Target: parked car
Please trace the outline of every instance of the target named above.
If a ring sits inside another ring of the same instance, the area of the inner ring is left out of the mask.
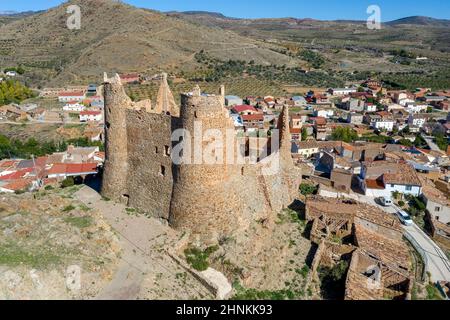
[[[392,198],[387,197],[383,197],[383,196],[379,198],[379,203],[384,206],[386,207],[394,205],[393,204],[393,203],[391,199]]]
[[[401,210],[397,212],[397,214],[400,220],[404,225],[409,226],[413,225],[413,222],[411,218],[405,211]]]

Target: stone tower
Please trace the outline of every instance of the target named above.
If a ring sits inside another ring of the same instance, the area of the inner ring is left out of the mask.
[[[198,234],[226,233],[228,228],[233,225],[241,211],[237,207],[239,202],[227,189],[226,185],[237,172],[237,167],[226,163],[227,154],[224,146],[223,150],[217,149],[223,158],[216,163],[209,165],[205,156],[209,156],[205,145],[212,141],[205,136],[199,138],[198,133],[204,135],[206,130],[211,129],[215,130],[225,141],[227,133],[235,131],[233,122],[224,106],[224,98],[220,95],[201,95],[200,88],[196,87],[193,92],[181,95],[181,106],[180,121],[181,127],[189,132],[190,136],[184,137],[183,142],[191,147],[191,153],[184,157],[192,164],[186,163],[176,166],[170,213],[170,223],[175,228]]]
[[[126,114],[127,106],[131,105],[131,101],[124,91],[119,75],[117,73],[113,78],[108,79],[105,73],[104,80],[105,121],[105,159],[102,186],[102,195],[112,199],[127,199],[127,172],[128,168],[127,135],[127,127]]]
[[[164,113],[169,114],[175,117],[178,117],[180,113],[179,107],[176,103],[167,81],[167,73],[163,73],[161,82],[160,87],[158,91],[155,109],[155,112],[160,113]]]
[[[285,162],[283,165],[286,166],[293,166],[293,162],[291,152],[291,138],[289,122],[289,108],[285,105],[282,110],[280,114],[278,119],[277,128],[279,131],[279,137],[280,141],[279,143],[280,157],[280,161]]]

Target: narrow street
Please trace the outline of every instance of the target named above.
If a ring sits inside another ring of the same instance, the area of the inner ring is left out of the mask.
[[[427,266],[427,270],[431,275],[431,280],[434,282],[443,280],[450,281],[450,262],[441,248],[423,231],[415,224],[412,226],[403,226],[406,235],[407,233],[419,247],[420,254],[425,256]],[[362,195],[357,195],[359,200],[359,201],[380,207],[384,211],[389,214],[395,214],[399,210],[396,206],[384,207],[378,204],[373,198]]]

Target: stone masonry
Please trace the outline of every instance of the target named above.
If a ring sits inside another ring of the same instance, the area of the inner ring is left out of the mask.
[[[290,152],[289,114],[286,106],[280,115],[278,126],[280,133],[265,141],[271,145],[271,139],[278,139],[279,147],[258,158],[257,162],[251,162],[248,154],[248,138],[238,138],[228,110],[224,107],[224,88],[216,95],[202,93],[199,87],[181,96],[181,108],[176,105],[167,83],[167,76],[163,75],[156,103],[153,105],[150,101],[132,102],[125,92],[118,76],[108,79],[105,74],[104,92],[105,98],[105,121],[106,155],[101,195],[149,213],[156,217],[167,219],[172,227],[208,241],[213,241],[239,230],[245,230],[253,221],[274,221],[277,212],[290,205],[297,195],[301,174],[294,166]],[[208,150],[215,138],[204,136],[208,128],[223,138],[223,144]],[[183,160],[179,165],[172,162],[172,151],[180,142],[184,148],[180,154]],[[215,156],[217,161],[211,164],[196,160],[197,154]],[[172,142],[172,133],[178,129],[186,129],[179,141]],[[226,147],[225,139],[231,139],[233,148]],[[196,142],[198,132],[202,133],[200,143]],[[195,152],[199,145],[201,153]]]

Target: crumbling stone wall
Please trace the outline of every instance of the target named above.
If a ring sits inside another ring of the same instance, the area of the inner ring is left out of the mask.
[[[225,162],[230,151],[223,147],[223,162],[214,164],[196,163],[192,153],[189,163],[173,164],[170,156],[173,149],[171,138],[172,132],[180,127],[186,129],[192,135],[183,137],[183,143],[190,142],[193,151],[195,144],[195,125],[201,124],[200,132],[204,134],[207,129],[214,129],[222,135],[224,143],[230,129],[237,149],[238,144],[233,122],[224,106],[224,95],[222,89],[220,95],[203,95],[198,87],[191,93],[182,95],[181,108],[175,107],[164,76],[155,107],[149,101],[134,103],[126,95],[121,84],[118,75],[112,79],[105,78],[106,157],[102,190],[102,194],[114,200],[125,201],[129,205],[169,220],[173,227],[212,241],[238,230],[244,230],[251,222],[259,219],[266,220],[275,219],[277,212],[291,204],[297,195],[301,177],[300,170],[294,166],[290,152],[290,142],[288,109],[285,107],[279,118],[278,126],[281,130],[279,138],[280,148],[266,158],[276,160],[275,171],[268,175],[264,173],[268,165],[262,162],[251,164],[248,158],[242,163],[237,162],[238,150],[234,148],[232,164]],[[212,140],[203,139],[203,147]]]
[[[132,207],[138,208],[152,214],[153,216],[168,219],[173,182],[172,171],[172,163],[170,155],[172,147],[170,138],[172,130],[173,121],[171,115],[151,113],[144,111],[127,110],[127,136],[129,141],[127,151],[128,157],[127,190],[128,204]]]

